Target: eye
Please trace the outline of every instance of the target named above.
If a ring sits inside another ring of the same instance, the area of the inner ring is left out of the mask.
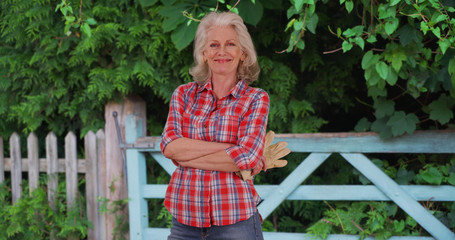
[[[227,44],[229,45],[227,46],[236,46],[236,44],[231,42]]]
[[[209,47],[214,48],[218,46],[216,43],[211,43],[209,46]]]

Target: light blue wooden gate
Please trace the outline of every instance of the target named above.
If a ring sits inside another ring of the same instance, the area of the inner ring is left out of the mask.
[[[390,178],[362,153],[455,153],[455,131],[424,131],[416,132],[412,135],[391,139],[383,140],[375,133],[330,133],[308,134],[277,134],[275,141],[286,141],[291,151],[310,153],[280,185],[256,185],[256,188],[263,200],[258,208],[264,219],[285,200],[337,200],[366,201],[393,201],[434,237],[394,237],[390,239],[435,239],[446,240],[455,239],[455,234],[424,208],[418,201],[455,201],[455,186],[400,186]],[[169,233],[169,229],[161,228],[149,228],[148,223],[148,211],[146,199],[164,198],[167,185],[152,185],[146,184],[146,175],[145,154],[151,154],[154,158],[168,173],[172,174],[175,168],[171,161],[163,156],[160,151],[160,137],[145,137],[141,131],[144,121],[130,114],[126,119],[126,146],[129,205],[130,240],[155,239],[166,239]],[[333,153],[339,153],[348,162],[375,185],[302,185],[303,181],[323,163]],[[264,232],[265,240],[291,240],[311,239],[310,235],[302,233]],[[352,239],[358,239],[358,236],[346,235],[329,235],[328,240],[339,239],[345,240]]]

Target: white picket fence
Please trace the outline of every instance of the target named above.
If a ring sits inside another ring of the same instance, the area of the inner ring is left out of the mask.
[[[9,139],[10,153],[10,158],[4,157],[4,141],[0,136],[0,184],[5,180],[5,172],[11,172],[11,182],[12,200],[14,204],[23,194],[22,183],[23,172],[28,172],[28,181],[30,192],[39,187],[39,176],[41,172],[46,172],[48,176],[47,186],[49,203],[53,206],[58,184],[58,173],[64,173],[66,177],[66,201],[68,208],[72,206],[76,199],[78,191],[78,174],[84,174],[86,179],[85,186],[85,193],[87,213],[88,220],[93,224],[94,228],[88,230],[88,240],[105,239],[105,217],[99,213],[99,207],[100,203],[96,200],[99,196],[103,196],[103,182],[105,159],[103,158],[105,150],[104,146],[105,138],[104,130],[100,130],[96,133],[90,132],[84,137],[85,159],[77,159],[77,139],[73,132],[69,132],[64,139],[64,158],[59,158],[57,138],[53,132],[49,133],[45,139],[45,158],[39,158],[38,145],[38,137],[32,132],[27,138],[27,156],[25,159],[21,154],[21,144],[20,137],[17,133],[13,133]]]

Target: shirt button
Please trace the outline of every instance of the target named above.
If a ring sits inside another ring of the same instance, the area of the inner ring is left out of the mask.
[[[206,124],[205,122],[204,127],[207,128],[208,126],[207,122]]]

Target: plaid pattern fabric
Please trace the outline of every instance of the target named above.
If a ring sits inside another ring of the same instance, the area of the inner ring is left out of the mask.
[[[203,86],[199,86],[194,82],[179,86],[175,91],[172,97],[167,122],[162,135],[161,150],[163,151],[170,142],[181,137],[209,141],[232,143],[236,145],[225,150],[228,154],[241,170],[252,169],[262,157],[267,119],[269,108],[269,98],[266,92],[260,89],[249,87],[244,81],[239,81],[226,97],[216,100],[210,81]],[[251,180],[243,181],[233,172],[206,171],[204,170],[179,166],[173,174],[167,189],[164,205],[180,223],[196,227],[209,227],[213,225],[229,225],[249,218],[257,211],[256,206],[260,200]]]

